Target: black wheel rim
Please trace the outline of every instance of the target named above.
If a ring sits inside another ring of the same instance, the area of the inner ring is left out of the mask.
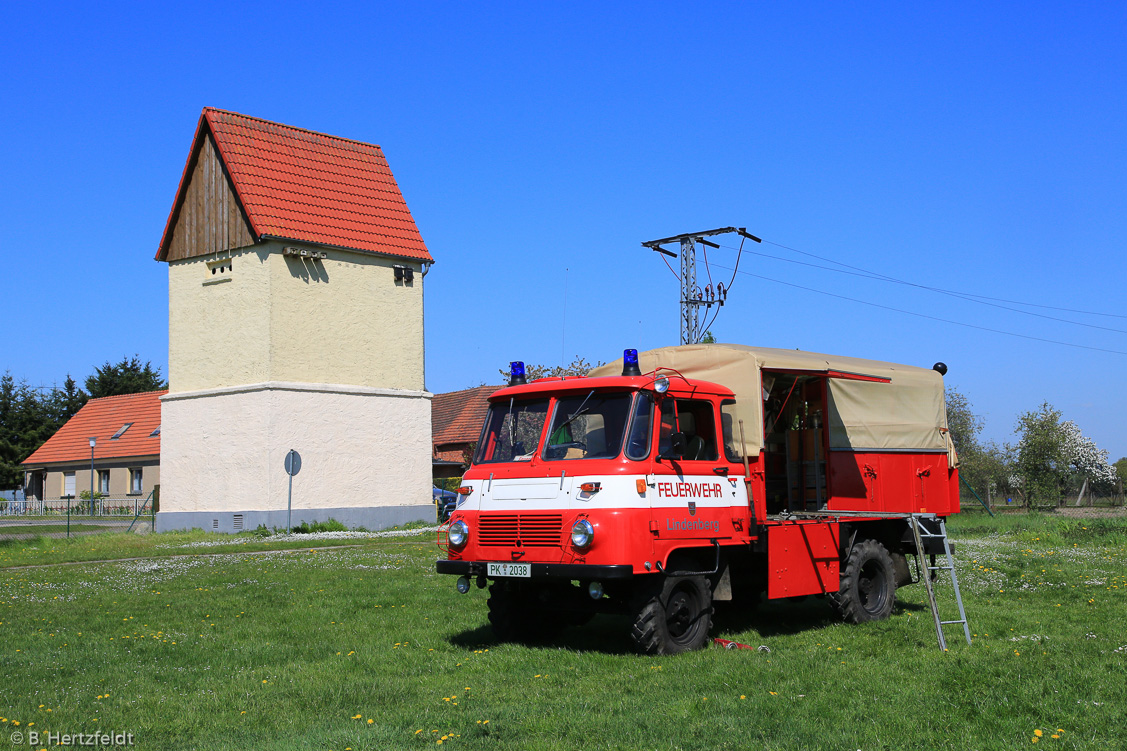
[[[883,566],[876,560],[869,560],[864,563],[860,570],[857,584],[861,606],[867,612],[871,614],[880,613],[884,608],[887,596],[887,576]]]
[[[677,588],[670,597],[666,607],[666,620],[667,630],[671,639],[677,643],[685,643],[692,640],[695,628],[699,622],[700,610],[697,600],[693,593],[683,588]]]

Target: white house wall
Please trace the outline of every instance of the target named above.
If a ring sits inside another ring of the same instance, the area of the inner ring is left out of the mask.
[[[162,488],[157,530],[200,528],[228,532],[236,530],[235,515],[242,515],[241,528],[285,527],[289,476],[284,471],[285,454],[292,448],[301,455],[301,470],[293,479],[292,524],[333,518],[347,525],[377,529],[416,520],[433,518],[430,484],[430,394],[423,391],[382,389],[324,384],[269,382],[245,386],[169,394],[162,398]]]

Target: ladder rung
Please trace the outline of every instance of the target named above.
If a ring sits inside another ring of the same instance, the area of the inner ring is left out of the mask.
[[[941,621],[941,625],[958,624],[964,624],[968,622],[964,619],[962,620]]]

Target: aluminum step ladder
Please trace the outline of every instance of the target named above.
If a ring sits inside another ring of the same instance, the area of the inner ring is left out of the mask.
[[[917,551],[917,570],[922,566],[920,577],[924,582],[935,625],[939,646],[943,651],[947,651],[947,644],[943,629],[944,625],[961,624],[967,643],[971,645],[971,635],[954,565],[952,552],[948,538],[944,519],[933,514],[911,514],[909,521]],[[960,618],[956,620],[941,620],[931,573],[942,570],[949,571]],[[942,539],[945,562],[941,564],[937,561],[932,565],[928,563],[925,551],[924,540]],[[937,523],[939,531],[935,533],[922,523],[923,518]]]

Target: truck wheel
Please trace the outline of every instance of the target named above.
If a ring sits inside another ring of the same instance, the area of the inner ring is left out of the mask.
[[[637,650],[644,654],[676,654],[697,649],[705,644],[711,625],[712,608],[711,591],[705,578],[701,576],[685,577],[663,577],[660,592],[645,599],[638,609],[631,636]]]
[[[497,579],[489,586],[488,619],[495,635],[500,641],[523,642],[530,642],[548,639],[556,634],[562,626],[558,619],[549,618],[535,593],[523,590],[519,583]]]
[[[846,621],[857,623],[887,619],[891,613],[895,598],[896,584],[896,574],[892,559],[886,548],[876,540],[866,539],[854,545],[842,566],[839,591],[830,596],[834,606]]]

